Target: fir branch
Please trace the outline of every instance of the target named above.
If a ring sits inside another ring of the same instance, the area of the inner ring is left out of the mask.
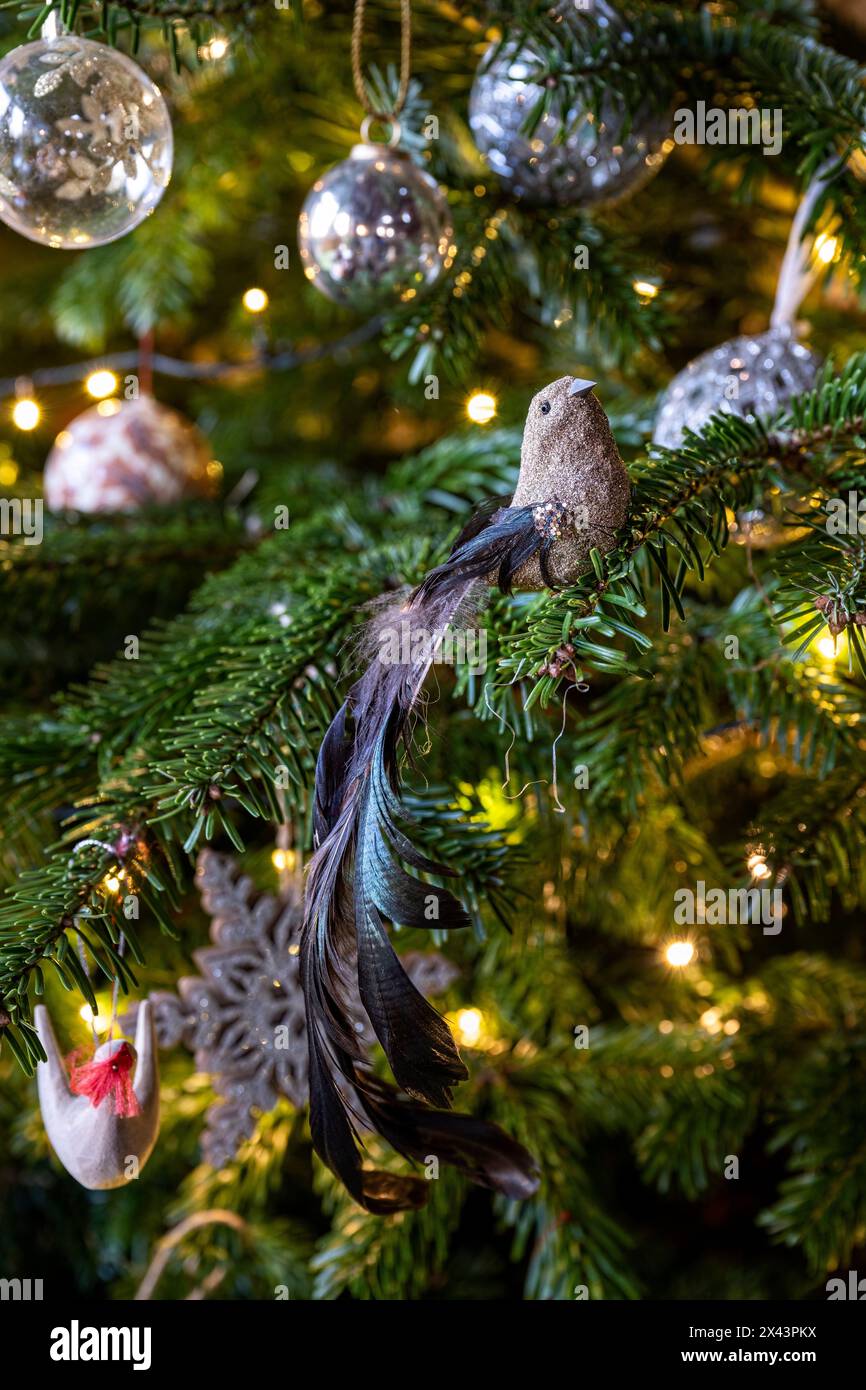
[[[668,630],[673,612],[684,618],[682,596],[687,577],[693,572],[700,579],[711,557],[718,556],[728,542],[727,512],[743,506],[757,484],[770,482],[777,471],[806,454],[819,455],[824,444],[839,452],[860,435],[866,398],[866,355],[860,353],[845,366],[845,390],[828,371],[816,389],[801,399],[799,420],[810,420],[790,429],[791,419],[783,414],[775,423],[716,414],[698,435],[690,433],[677,451],[654,446],[630,470],[633,489],[627,534],[604,558],[594,551],[593,570],[577,584],[534,605],[522,631],[511,641],[511,651],[501,667],[510,681],[538,675],[564,643],[572,643],[575,658],[569,669],[575,680],[582,680],[584,668],[622,674],[640,671],[618,649],[600,644],[598,637],[627,639],[640,653],[649,644],[632,619],[645,616],[645,598],[650,578],[658,578],[663,630]],[[531,689],[526,703],[547,703],[561,678],[545,675]]]
[[[850,765],[843,765],[823,779],[815,776],[793,780],[764,806],[753,829],[755,838],[765,845],[769,863],[776,869],[776,883],[787,888],[797,923],[830,921],[834,900],[848,911],[866,905],[866,867],[860,849],[866,830],[866,784],[857,759]],[[731,849],[731,859],[742,851]]]
[[[320,1181],[333,1216],[331,1230],[322,1238],[310,1265],[315,1278],[313,1299],[332,1302],[348,1291],[355,1299],[385,1301],[422,1298],[436,1283],[447,1259],[449,1239],[459,1222],[466,1185],[448,1168],[431,1183],[430,1201],[419,1211],[400,1213],[387,1222],[359,1210],[350,1197],[338,1187],[331,1175],[320,1171]],[[374,1158],[380,1145],[371,1139],[366,1146]]]

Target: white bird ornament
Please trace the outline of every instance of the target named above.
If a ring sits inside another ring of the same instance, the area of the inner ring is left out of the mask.
[[[134,1048],[120,1038],[100,1044],[87,1064],[77,1066],[73,1058],[70,1072],[60,1052],[47,1009],[40,1004],[35,1010],[34,1022],[48,1060],[37,1064],[37,1082],[41,1111],[48,1138],[64,1168],[86,1189],[105,1190],[117,1188],[139,1175],[155,1145],[159,1128],[159,1085],[157,1051],[151,1003],[144,1001],[138,1011]]]

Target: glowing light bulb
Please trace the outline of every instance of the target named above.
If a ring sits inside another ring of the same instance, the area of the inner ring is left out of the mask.
[[[198,52],[198,56],[204,60],[217,61],[226,56],[230,46],[229,40],[224,36],[216,36],[207,43],[199,47]]]
[[[456,1024],[459,1040],[464,1046],[471,1047],[477,1044],[481,1038],[483,1019],[481,1011],[475,1008],[459,1010],[456,1019]]]
[[[281,849],[278,848],[273,851],[271,855],[272,864],[277,871],[281,872],[295,867],[295,855],[294,851]]]
[[[669,965],[679,968],[688,965],[695,955],[695,948],[693,942],[686,940],[678,940],[670,943],[665,950],[665,957]]]
[[[41,417],[41,411],[37,402],[29,397],[21,397],[16,401],[12,411],[12,418],[15,425],[23,431],[32,431],[38,424]]]
[[[116,893],[120,886],[122,875],[114,874],[108,874],[103,881],[103,885],[106,890],[111,893]]]
[[[242,301],[244,308],[251,313],[259,313],[263,311],[267,308],[269,302],[269,298],[266,292],[262,288],[254,287],[249,289],[244,293]]]
[[[85,380],[85,388],[90,395],[96,399],[101,399],[111,395],[118,388],[118,380],[114,373],[106,369],[100,369],[90,374]]]
[[[771,869],[767,864],[764,854],[760,852],[754,852],[747,858],[747,866],[754,880],[762,880],[771,876]]]
[[[837,654],[836,640],[831,635],[820,639],[817,643],[817,649],[821,656],[829,661],[834,661]]]
[[[637,295],[642,299],[647,300],[655,299],[659,292],[660,287],[651,282],[643,280],[637,280],[632,283],[632,287]]]
[[[479,391],[472,394],[466,404],[466,412],[469,419],[476,424],[487,424],[493,419],[497,411],[497,403],[494,396],[487,392]]]
[[[111,1018],[106,1014],[95,1014],[89,1004],[84,1004],[79,1011],[79,1015],[86,1024],[97,1033],[107,1033],[111,1026]]]
[[[839,245],[838,238],[822,231],[817,237],[815,243],[815,253],[818,260],[824,264],[830,264],[837,256]]]

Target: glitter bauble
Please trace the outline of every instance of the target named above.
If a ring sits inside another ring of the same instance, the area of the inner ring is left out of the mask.
[[[169,112],[159,89],[130,58],[110,47],[69,34],[16,47],[0,61],[0,220],[31,240],[59,248],[77,249],[109,243],[135,228],[157,205],[171,176],[173,141]]]
[[[470,125],[477,147],[501,182],[517,197],[542,206],[596,205],[610,203],[633,192],[659,169],[666,155],[662,147],[669,128],[668,116],[655,114],[648,106],[638,111],[629,125],[613,90],[603,96],[596,113],[590,107],[576,106],[563,113],[555,107],[542,115],[530,136],[524,132],[528,118],[545,95],[545,87],[531,78],[544,64],[540,53],[532,44],[506,43],[490,62],[488,53],[483,59],[472,88],[469,113]],[[581,32],[591,38],[593,30],[617,26],[614,10],[599,1],[592,15],[584,17]],[[619,36],[624,46],[632,40],[625,29]]]
[[[87,513],[136,510],[147,505],[166,505],[187,497],[212,493],[219,470],[203,434],[177,412],[146,396],[130,401],[107,400],[79,415],[59,434],[45,466],[43,487],[46,504],[52,510],[75,510]]]
[[[306,277],[321,291],[340,304],[364,313],[414,300],[435,283],[444,268],[451,264],[452,227],[448,207],[434,180],[402,152],[381,144],[358,144],[347,158],[316,181],[305,202],[299,220],[299,246]]]
[[[675,448],[682,443],[686,429],[699,432],[713,414],[732,414],[750,419],[771,417],[787,407],[802,393],[814,387],[820,364],[818,358],[796,338],[789,327],[772,329],[757,336],[745,335],[728,341],[700,355],[673,379],[662,396],[653,434],[653,442],[668,448]]]

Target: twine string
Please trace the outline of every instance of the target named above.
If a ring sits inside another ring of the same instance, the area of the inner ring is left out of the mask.
[[[355,93],[366,114],[375,120],[387,123],[396,119],[402,110],[408,94],[411,53],[411,9],[410,0],[400,0],[400,69],[398,93],[391,111],[377,111],[372,105],[364,79],[362,62],[366,0],[355,0],[351,47],[352,74]]]

